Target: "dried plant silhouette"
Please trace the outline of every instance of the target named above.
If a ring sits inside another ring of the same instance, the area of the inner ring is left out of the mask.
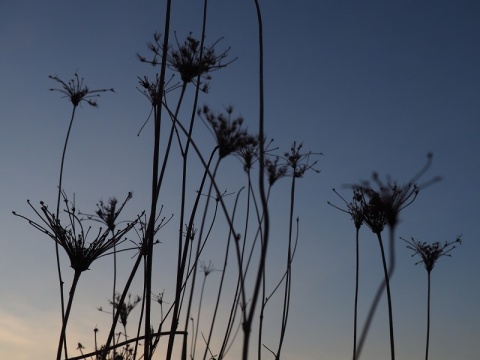
[[[74,270],[74,274],[69,295],[67,306],[63,315],[62,326],[57,356],[57,360],[61,358],[62,348],[64,345],[66,328],[72,306],[77,284],[82,273],[89,269],[90,265],[97,259],[106,255],[117,245],[125,241],[124,237],[139,221],[140,217],[129,223],[122,229],[111,233],[111,228],[92,230],[91,226],[85,227],[83,222],[74,204],[69,202],[64,192],[62,192],[63,199],[65,204],[65,211],[67,218],[67,225],[62,225],[61,220],[53,213],[49,210],[47,205],[42,201],[39,211],[29,202],[28,203],[40,219],[37,222],[14,212],[15,215],[25,219],[34,227],[51,238],[58,246],[63,248],[70,260],[70,266]],[[89,240],[89,235],[94,238]],[[90,235],[92,231],[94,235]]]
[[[359,340],[357,341],[356,319],[357,314],[354,309],[354,343],[355,351],[353,359],[359,358],[374,315],[380,299],[386,288],[387,297],[389,324],[390,350],[391,359],[395,360],[395,348],[392,299],[390,281],[395,269],[395,229],[398,224],[400,212],[413,203],[422,189],[440,180],[438,176],[421,184],[417,182],[430,167],[432,162],[432,154],[428,154],[426,164],[411,180],[404,185],[400,185],[395,181],[388,178],[385,183],[380,179],[377,173],[373,174],[372,181],[365,181],[351,186],[354,192],[353,200],[350,204],[338,194],[347,205],[347,210],[329,204],[342,211],[350,214],[357,230],[357,240],[360,227],[363,223],[375,234],[379,243],[383,269],[384,279],[379,286],[373,300]],[[389,255],[388,266],[382,235],[385,227],[389,227]],[[358,266],[356,272],[355,309],[358,295]]]
[[[290,147],[282,153],[266,135],[265,115],[264,42],[262,12],[258,0],[251,1],[257,32],[258,60],[257,67],[258,116],[246,118],[232,105],[207,105],[210,86],[217,71],[228,71],[238,58],[230,55],[234,50],[222,46],[223,38],[207,43],[209,1],[203,0],[201,32],[186,31],[184,40],[172,22],[172,0],[166,0],[162,31],[153,34],[153,40],[147,43],[147,56],[137,52],[139,66],[148,66],[150,74],[138,76],[137,89],[146,100],[144,113],[149,115],[141,120],[137,137],[143,136],[152,146],[144,156],[152,161],[144,172],[149,184],[143,204],[130,215],[125,215],[125,209],[131,206],[132,190],[126,190],[123,202],[114,197],[99,201],[92,212],[80,213],[75,204],[75,196],[69,201],[63,179],[68,163],[66,154],[77,107],[83,103],[97,108],[98,95],[114,89],[89,89],[77,72],[67,83],[56,76],[50,76],[60,87],[51,91],[60,92],[73,106],[60,164],[56,207],[51,211],[43,200],[38,208],[27,200],[34,217],[13,213],[54,241],[60,294],[61,324],[56,359],[76,360],[200,359],[217,360],[229,358],[286,358],[285,343],[292,305],[295,255],[300,243],[300,219],[296,214],[299,181],[309,173],[320,173],[318,160],[322,153],[305,150],[303,142],[292,141]],[[353,343],[353,360],[359,358],[378,304],[385,289],[387,294],[391,360],[395,359],[392,295],[390,282],[395,269],[395,249],[394,234],[402,211],[413,203],[420,190],[439,180],[435,178],[422,184],[417,183],[430,166],[432,158],[430,154],[425,165],[407,184],[401,185],[389,178],[383,182],[375,172],[371,180],[350,186],[354,196],[348,201],[334,189],[344,204],[340,206],[329,204],[350,216],[355,225],[355,281]],[[93,328],[93,345],[88,345],[84,339],[72,339],[67,333],[80,276],[99,259],[112,255],[113,275],[105,297],[109,301],[108,315],[108,324]],[[358,332],[359,275],[360,271],[359,236],[362,225],[369,228],[378,240],[383,271],[383,279],[373,299],[362,331]],[[430,248],[413,240],[407,243],[428,265],[422,254],[438,254],[428,273],[428,295],[430,291],[430,272],[437,258],[449,254],[455,242]],[[74,272],[67,303],[65,306],[60,248],[65,251]],[[275,237],[275,251],[284,251],[281,256],[270,256],[272,237]],[[384,245],[384,231],[387,227],[389,232],[388,257]],[[79,355],[72,357],[69,352],[75,344]],[[130,259],[117,260],[127,252]],[[428,299],[428,320],[430,314],[430,294]],[[271,205],[273,193],[276,203]],[[427,358],[429,325],[427,331]]]
[[[364,216],[362,204],[362,197],[361,192],[357,189],[353,189],[353,201],[348,202],[333,188],[334,193],[345,203],[346,209],[341,208],[327,201],[328,204],[341,211],[350,215],[355,227],[355,284],[354,307],[353,342],[353,360],[357,360],[356,348],[357,350],[357,330],[358,308],[359,277],[359,267],[360,263],[359,256],[359,232],[364,220]]]
[[[415,264],[416,265],[422,263],[427,272],[427,323],[426,346],[425,359],[428,360],[429,354],[430,326],[430,315],[431,303],[430,299],[431,289],[431,273],[436,263],[441,257],[446,256],[450,257],[451,256],[450,252],[458,245],[462,243],[461,236],[458,236],[454,241],[441,243],[439,242],[428,244],[415,239],[413,237],[409,240],[402,238],[401,239],[407,243],[407,248],[413,251],[412,257],[418,255],[422,259]]]
[[[150,200],[133,220],[120,219],[120,214],[133,195],[130,191],[122,204],[114,197],[98,202],[96,211],[82,214],[66,196],[63,180],[67,148],[77,107],[83,102],[96,108],[98,95],[114,89],[90,90],[77,73],[68,83],[55,76],[50,78],[61,85],[57,90],[72,103],[73,107],[61,160],[56,210],[52,211],[41,201],[39,210],[28,202],[38,219],[13,213],[55,241],[57,256],[57,266],[60,286],[62,323],[56,359],[152,359],[155,354],[166,359],[225,358],[234,344],[239,343],[242,359],[249,359],[252,335],[258,322],[258,358],[262,358],[262,351],[276,347],[275,356],[279,359],[285,338],[292,292],[292,265],[298,241],[299,219],[294,222],[296,182],[309,171],[318,172],[316,158],[319,154],[303,150],[303,144],[294,142],[290,150],[279,156],[266,140],[264,124],[263,36],[261,12],[258,2],[254,1],[258,27],[259,65],[259,98],[258,133],[251,133],[247,128],[245,119],[235,114],[233,106],[226,106],[219,112],[209,105],[199,106],[200,97],[207,96],[213,72],[225,69],[238,58],[229,56],[231,49],[217,50],[222,39],[205,45],[208,3],[204,1],[202,30],[198,39],[190,31],[183,42],[171,28],[171,1],[167,1],[162,35],[155,33],[152,42],[147,43],[148,55],[136,54],[139,62],[151,65],[155,72],[153,76],[139,76],[138,89],[146,98],[151,111],[141,130],[152,120],[152,133],[153,138]],[[73,301],[80,275],[97,259],[107,255],[113,255],[113,275],[111,293],[111,326],[101,341],[99,328],[95,327],[93,351],[88,352],[82,342],[76,342],[80,356],[72,357],[68,354],[67,326],[73,306]],[[284,270],[270,289],[266,277],[268,244],[270,236],[270,213],[268,201],[272,188],[280,178],[291,178],[288,206],[289,214],[286,229],[286,259],[281,261]],[[171,220],[175,220],[178,233],[176,244],[176,267],[168,270],[174,280],[174,287],[158,292],[156,288],[161,286],[154,271],[154,244],[161,244],[157,235]],[[269,300],[283,288],[283,295],[277,296],[283,305],[277,344],[265,344],[262,336],[268,328],[264,320],[265,310]],[[177,202],[166,206],[176,209],[174,216],[162,216],[164,207],[158,203],[162,192],[173,191],[166,188],[165,180],[170,174],[172,161],[181,163]],[[67,305],[63,306],[63,281],[58,248],[64,248],[74,272]],[[117,253],[125,251],[133,252],[133,263],[126,281],[118,279]],[[227,162],[236,163],[239,171],[238,179],[245,179],[245,186],[227,185],[220,173]],[[224,250],[223,264],[217,269],[201,260],[213,246]],[[210,151],[198,145],[195,136],[199,127],[206,127],[212,134]],[[143,282],[142,296],[132,298],[130,294],[132,283]],[[205,301],[207,278],[217,270],[219,274],[210,285],[209,302]],[[139,314],[136,323],[129,321],[132,310],[138,306]],[[122,331],[116,331],[116,324],[122,325]],[[233,285],[233,293],[224,289]],[[196,275],[203,272],[203,279]]]

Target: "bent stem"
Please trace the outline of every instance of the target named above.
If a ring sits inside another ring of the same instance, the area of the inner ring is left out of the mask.
[[[266,259],[269,239],[269,231],[270,221],[264,179],[265,138],[264,129],[264,72],[263,65],[264,61],[263,54],[263,29],[262,16],[258,0],[254,0],[257,18],[259,49],[259,139],[259,191],[263,214],[263,240],[261,248],[259,267],[257,271],[257,276],[251,301],[251,306],[248,313],[244,318],[242,327],[244,334],[242,349],[242,359],[247,360],[250,342],[251,328],[260,293]]]

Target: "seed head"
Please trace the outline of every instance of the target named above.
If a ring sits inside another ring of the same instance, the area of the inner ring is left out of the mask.
[[[436,242],[429,244],[416,240],[412,236],[411,240],[401,239],[407,243],[407,248],[413,251],[412,257],[418,254],[422,259],[415,264],[423,263],[425,268],[428,273],[432,271],[438,259],[443,256],[451,256],[450,252],[455,248],[456,248],[456,244],[462,244],[461,235],[453,241],[444,243]]]
[[[61,93],[70,100],[74,107],[78,106],[82,101],[86,102],[90,105],[94,107],[99,107],[96,100],[100,95],[100,93],[105,92],[114,92],[114,88],[106,89],[98,89],[92,90],[87,87],[84,83],[84,79],[79,77],[77,73],[75,73],[73,78],[66,82],[62,80],[57,76],[49,76],[49,78],[61,84],[61,88],[51,88],[50,91],[57,91]]]
[[[88,240],[93,227],[84,227],[84,221],[80,217],[74,205],[69,203],[66,195],[62,193],[66,207],[65,211],[68,219],[66,227],[49,209],[42,201],[39,211],[28,200],[28,203],[41,220],[41,224],[29,219],[25,216],[14,213],[15,215],[25,219],[34,227],[47,235],[65,250],[70,260],[71,266],[74,270],[82,272],[88,270],[93,261],[105,255],[117,245],[125,241],[124,235],[130,231],[137,223],[140,217],[133,221],[128,223],[124,228],[111,234],[109,229],[100,228],[96,230],[96,235],[92,235],[94,239]]]
[[[211,126],[218,145],[220,158],[223,158],[233,153],[237,153],[246,148],[258,146],[258,137],[251,135],[244,129],[242,127],[244,119],[240,116],[232,119],[233,108],[230,106],[226,108],[227,115],[222,113],[216,114],[205,105],[203,108],[198,110],[198,114],[202,120]]]

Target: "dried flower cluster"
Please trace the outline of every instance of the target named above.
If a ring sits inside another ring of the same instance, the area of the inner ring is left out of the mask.
[[[412,236],[411,240],[401,239],[407,243],[407,248],[413,251],[412,257],[418,254],[422,259],[415,264],[423,263],[425,268],[428,273],[432,271],[438,259],[443,256],[451,256],[450,252],[456,248],[456,244],[462,244],[461,236],[458,236],[454,241],[448,242],[447,241],[442,244],[439,242],[435,242],[430,244],[416,240]]]
[[[361,192],[357,189],[353,189],[353,199],[351,202],[347,202],[336,190],[337,189],[332,189],[343,201],[347,205],[347,209],[345,210],[329,202],[327,203],[330,205],[343,212],[348,213],[353,221],[356,228],[359,230],[364,221],[364,208],[362,202],[362,197]]]
[[[117,210],[118,201],[115,197],[109,198],[107,205],[101,199],[97,205],[97,210],[94,215],[85,214],[89,220],[92,220],[100,222],[106,225],[110,231],[114,232],[116,225],[116,221],[119,215],[128,201],[132,198],[132,194],[133,193],[129,192],[126,198]]]
[[[228,56],[229,48],[218,54],[215,51],[215,47],[220,40],[209,46],[205,46],[201,47],[200,41],[195,39],[190,32],[186,39],[181,45],[176,37],[176,48],[170,47],[167,54],[167,66],[171,69],[179,73],[181,78],[184,83],[188,83],[192,82],[196,85],[196,79],[199,77],[207,81],[211,79],[209,74],[214,71],[227,66],[236,59],[234,59],[226,63],[222,61]],[[143,56],[137,54],[138,59],[142,62],[145,62],[155,66],[160,64],[163,51],[163,44],[160,43],[161,35],[155,32],[154,37],[154,42],[147,43],[148,49],[153,53],[153,58],[149,61]],[[201,91],[208,92],[208,83],[202,83]]]
[[[386,183],[382,182],[377,173],[373,173],[372,180],[378,189],[375,191],[369,181],[365,181],[358,185],[354,185],[353,189],[357,191],[355,195],[364,211],[364,220],[366,225],[375,233],[383,231],[384,226],[389,225],[392,229],[397,225],[399,213],[414,202],[420,190],[441,179],[436,177],[420,185],[416,183],[431,165],[432,159],[432,155],[430,152],[427,156],[427,162],[424,166],[408,183],[401,185],[387,177]]]
[[[93,240],[87,241],[92,227],[85,228],[77,210],[75,208],[74,204],[69,204],[65,194],[63,194],[68,220],[68,225],[63,226],[58,218],[47,208],[49,207],[40,201],[40,212],[28,200],[28,203],[39,217],[44,224],[40,224],[24,216],[13,212],[13,214],[25,219],[34,227],[47,235],[51,238],[64,249],[70,259],[71,267],[76,271],[82,272],[88,269],[92,262],[105,255],[117,245],[125,241],[124,235],[130,231],[138,222],[139,218],[129,223],[122,229],[111,235],[108,227],[105,229],[99,228],[94,236]]]
[[[101,92],[114,92],[114,88],[106,89],[100,89],[90,90],[84,83],[84,79],[79,77],[77,73],[75,73],[74,78],[69,80],[68,82],[65,82],[57,76],[49,76],[49,78],[61,84],[63,86],[59,89],[51,88],[50,91],[57,91],[61,93],[70,100],[74,107],[78,106],[82,101],[86,102],[90,105],[94,107],[99,107],[95,99],[95,98],[99,97]]]
[[[303,145],[302,143],[298,144],[294,142],[289,152],[285,152],[284,156],[286,163],[287,169],[290,168],[291,170],[291,175],[296,178],[302,178],[306,171],[312,170],[318,173],[321,172],[314,168],[318,161],[316,160],[311,163],[309,158],[314,155],[311,151],[304,153],[301,152]],[[316,155],[322,155],[321,154],[315,154]]]
[[[232,119],[233,108],[230,106],[226,108],[226,115],[222,113],[217,114],[212,111],[206,104],[203,108],[198,110],[198,115],[207,123],[211,126],[218,145],[220,158],[223,158],[233,153],[236,153],[243,149],[250,147],[254,147],[258,145],[258,137],[251,135],[244,129],[242,127],[244,119],[240,116]]]

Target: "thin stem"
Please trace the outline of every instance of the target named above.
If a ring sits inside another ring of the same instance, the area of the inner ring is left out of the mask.
[[[289,312],[290,299],[291,293],[291,269],[292,247],[293,218],[294,205],[295,201],[295,183],[296,177],[294,173],[292,176],[291,192],[290,201],[289,226],[288,251],[287,258],[287,268],[285,282],[285,290],[283,308],[283,317],[280,338],[279,344],[276,356],[280,359],[280,355],[285,335],[287,323]]]
[[[387,293],[388,310],[389,320],[389,332],[390,336],[391,354],[391,360],[395,360],[394,340],[393,325],[392,307],[390,287],[389,276],[389,272],[387,269],[385,254],[381,234],[377,233],[378,238],[381,250],[382,258],[383,269],[384,269],[385,282]]]
[[[431,284],[431,271],[427,271],[428,277],[427,296],[427,327],[426,346],[426,352],[425,359],[428,360],[429,348],[430,327],[430,304]]]
[[[124,302],[131,284],[134,278],[142,259],[143,255],[141,251],[138,255],[135,263],[128,279],[125,286],[122,294],[119,300],[120,305]],[[110,344],[114,336],[115,328],[119,318],[120,314],[120,308],[115,313],[115,317],[111,327],[110,332],[105,345],[104,351],[102,355],[105,359],[106,358]]]
[[[147,265],[145,277],[145,281],[146,285],[145,292],[147,296],[145,307],[145,334],[147,337],[145,341],[144,352],[144,359],[149,360],[151,356],[150,351],[151,338],[150,334],[151,308],[151,293],[153,250],[154,237],[155,231],[156,207],[159,194],[158,173],[158,169],[160,134],[160,129],[162,109],[162,102],[160,101],[156,106],[155,121],[155,141],[153,158],[152,185],[151,211],[145,240],[147,247],[146,263]],[[171,0],[167,0],[165,15],[164,39],[160,75],[160,80],[158,92],[159,96],[163,96],[164,92],[167,57],[170,26]],[[173,132],[170,137],[170,142],[172,137]],[[172,132],[174,127],[173,125]]]
[[[56,213],[56,218],[59,218],[62,189],[63,174],[66,151],[71,130],[74,119],[77,106],[75,104],[72,110],[71,117],[68,128],[62,153],[60,169],[59,179],[57,200]],[[60,293],[61,306],[62,316],[62,328],[65,321],[65,316],[64,293],[63,283],[60,261],[59,250],[59,246],[58,242],[55,242],[55,251],[56,255],[57,271],[59,279]],[[64,345],[65,356],[68,357],[67,352],[67,344],[65,340]]]
[[[358,344],[356,352],[356,359],[359,360],[360,356],[364,344],[369,331],[370,326],[374,316],[380,299],[386,286],[386,282],[384,278],[380,284],[378,288],[373,301],[372,302],[364,325],[362,331]],[[390,227],[390,248],[388,272],[388,278],[391,279],[395,269],[395,260],[394,233],[395,227]]]
[[[354,328],[353,351],[353,360],[356,360],[356,351],[357,333],[357,329],[358,307],[358,300],[359,278],[359,233],[360,227],[356,227],[356,257],[355,288],[354,311]]]
[[[201,289],[199,302],[197,316],[197,320],[195,332],[193,335],[193,347],[191,350],[191,358],[194,359],[195,357],[195,352],[197,341],[198,334],[199,330],[199,326],[201,313],[201,309],[204,291],[207,276],[208,275],[204,274],[204,278],[203,280]]]
[[[230,246],[231,240],[235,235],[229,230],[229,235],[227,240],[227,244],[224,259],[224,263],[221,277],[217,294],[217,298],[216,300],[209,332],[208,339],[206,342],[206,348],[204,353],[203,360],[205,360],[208,352],[211,341],[212,336],[215,323],[220,303],[220,299],[222,292],[226,272]],[[238,193],[235,201],[234,208],[232,216],[232,221],[234,220],[238,202],[239,197],[242,190],[242,188]],[[235,302],[235,296],[234,299]]]
[[[74,276],[72,281],[71,290],[70,288],[69,298],[63,322],[59,341],[57,355],[57,360],[61,360],[62,350],[62,346],[66,341],[66,328],[70,313],[77,284],[81,274],[81,271],[77,270],[75,270]]]
[[[264,144],[265,140],[264,129],[264,97],[263,48],[263,26],[260,6],[258,0],[254,0],[257,16],[259,47],[259,140],[259,190],[264,219],[263,226],[263,241],[261,250],[259,266],[250,308],[247,319],[243,324],[244,338],[242,350],[242,359],[247,360],[249,347],[251,328],[260,292],[263,275],[263,269],[265,265],[269,236],[269,214],[264,181],[264,166],[265,148]]]

